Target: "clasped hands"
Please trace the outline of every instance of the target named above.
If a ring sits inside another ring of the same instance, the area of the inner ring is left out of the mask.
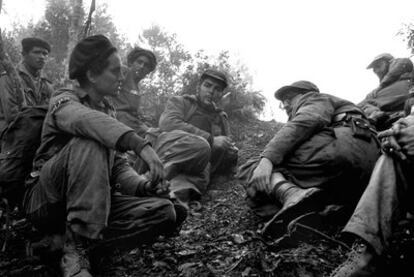
[[[412,115],[407,116],[407,117],[400,119],[394,123],[390,129],[383,131],[378,134],[378,138],[380,139],[382,148],[386,153],[394,154],[402,160],[406,160],[408,156],[414,156],[414,116]]]
[[[148,145],[143,148],[139,154],[140,157],[145,161],[149,168],[149,171],[144,175],[147,181],[139,185],[144,187],[139,190],[145,192],[145,194],[152,196],[156,196],[168,198],[169,196],[170,188],[169,190],[170,185],[169,181],[165,180],[164,167],[162,162],[154,150],[151,146]]]

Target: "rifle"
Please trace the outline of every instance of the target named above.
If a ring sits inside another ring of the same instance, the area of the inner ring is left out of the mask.
[[[89,36],[89,34],[91,26],[92,19],[92,15],[95,10],[95,4],[96,6],[95,0],[92,0],[88,16],[83,29],[80,35],[80,39],[83,39]]]

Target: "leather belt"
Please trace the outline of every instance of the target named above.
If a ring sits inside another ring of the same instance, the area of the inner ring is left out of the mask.
[[[340,113],[335,115],[333,118],[332,122],[335,123],[340,122],[346,120],[346,119],[348,115],[352,117],[353,118],[364,118],[363,115],[355,113],[351,113],[343,112],[345,113]]]

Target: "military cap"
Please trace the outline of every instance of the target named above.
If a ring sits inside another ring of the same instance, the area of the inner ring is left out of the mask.
[[[150,59],[151,65],[150,71],[152,72],[155,68],[157,63],[157,60],[155,54],[151,51],[140,47],[136,47],[130,51],[127,56],[127,62],[129,66],[140,56],[144,55]]]
[[[207,69],[202,73],[201,78],[202,80],[206,78],[207,77],[213,78],[213,79],[217,80],[223,84],[223,85],[225,89],[228,85],[228,83],[226,75],[222,72],[212,69]]]
[[[278,89],[274,94],[276,99],[281,100],[285,99],[285,96],[286,98],[288,92],[293,92],[301,94],[304,94],[311,91],[318,92],[319,92],[319,88],[314,84],[311,82],[303,80],[292,83],[291,85],[284,86]]]
[[[74,48],[70,56],[69,65],[69,79],[76,79],[81,76],[84,75],[91,66],[91,65],[100,60],[103,60],[110,56],[112,53],[116,52],[116,48],[112,44],[108,38],[102,35],[93,35],[95,36],[90,36],[80,41]]]
[[[367,69],[373,68],[375,64],[376,63],[381,60],[388,61],[392,60],[393,59],[395,58],[390,54],[388,53],[383,53],[375,57],[371,63],[367,66]]]
[[[51,48],[51,47],[49,43],[42,39],[34,37],[28,37],[23,39],[22,39],[21,43],[23,52],[27,53],[28,52],[34,47],[40,47],[46,49],[50,54]]]

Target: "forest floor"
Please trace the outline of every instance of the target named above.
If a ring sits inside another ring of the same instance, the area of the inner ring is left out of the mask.
[[[201,198],[201,206],[192,206],[189,215],[178,236],[171,238],[160,237],[155,243],[137,248],[127,252],[115,252],[108,256],[104,264],[100,265],[95,276],[107,277],[112,276],[182,276],[186,277],[205,276],[293,276],[328,276],[342,262],[346,259],[347,246],[340,241],[340,225],[333,228],[309,228],[300,224],[283,237],[275,239],[264,238],[258,232],[264,223],[245,204],[245,189],[233,178],[214,178],[207,193]],[[11,232],[5,232],[5,212],[0,213],[0,248],[8,234],[6,249],[0,252],[0,276],[59,276],[55,268],[51,265],[50,261],[31,256],[27,248],[27,241],[31,238],[32,227],[24,220],[18,220],[11,215]],[[240,150],[239,165],[250,157],[258,154],[281,125],[273,121],[268,122],[258,121],[247,124],[232,123],[233,132]],[[413,228],[412,223],[403,222],[392,248],[384,263],[383,276],[412,276],[414,270],[410,267],[414,252]]]

